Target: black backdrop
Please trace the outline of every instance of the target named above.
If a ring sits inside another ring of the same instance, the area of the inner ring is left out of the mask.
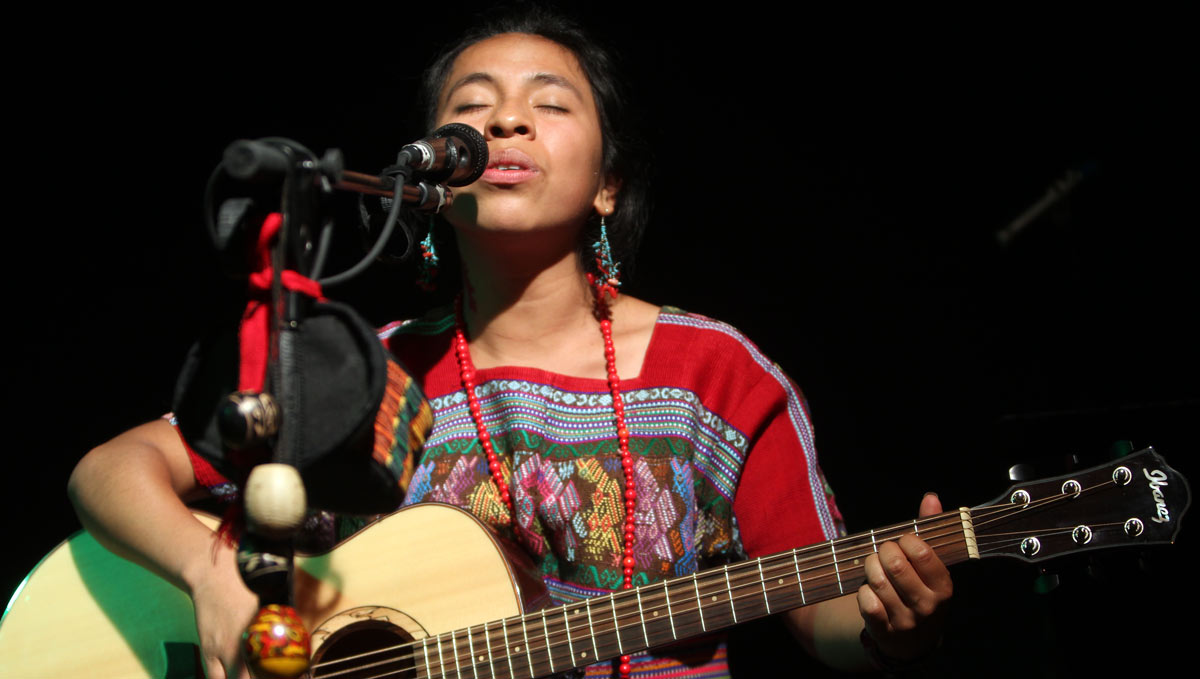
[[[923,491],[937,490],[948,505],[976,504],[1004,490],[1008,466],[1025,461],[1056,475],[1070,455],[1098,463],[1120,441],[1156,446],[1181,471],[1193,470],[1200,397],[1195,310],[1200,284],[1194,261],[1196,152],[1195,49],[1184,44],[1180,17],[1000,15],[780,16],[755,3],[739,16],[650,14],[633,3],[575,10],[622,54],[643,109],[656,173],[655,212],[629,292],[729,321],[747,333],[803,387],[810,402],[823,464],[852,530],[909,518]],[[10,593],[41,555],[78,526],[63,493],[69,469],[90,446],[165,411],[183,353],[217,310],[222,286],[200,232],[203,181],[229,141],[271,135],[291,136],[318,151],[339,146],[352,169],[375,171],[421,131],[410,111],[415,80],[435,45],[459,31],[455,18],[426,19],[424,33],[383,29],[384,20],[307,17],[159,19],[153,33],[128,28],[124,18],[105,14],[36,30],[40,47],[14,60],[8,203],[9,347],[4,369],[10,437],[4,499],[9,538],[0,589]],[[1163,596],[1177,601],[1186,531],[1179,546],[1054,565],[1063,585],[1048,595],[1033,595],[1034,570],[1017,564],[981,564],[956,570],[958,594],[946,647],[959,672],[987,675],[1034,669],[1039,676],[1068,676],[1140,657],[1114,650],[1148,643],[1159,655],[1182,643],[1182,632],[1162,628]],[[376,271],[347,289],[345,296],[375,322],[412,315],[426,304],[400,271]],[[1087,173],[1079,187],[1004,247],[994,236],[1071,169]],[[763,627],[751,632],[760,651],[779,642]],[[774,662],[754,650],[737,662]],[[407,47],[395,36],[420,35]]]

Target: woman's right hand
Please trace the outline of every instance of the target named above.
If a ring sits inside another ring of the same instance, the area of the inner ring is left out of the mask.
[[[203,571],[190,588],[201,651],[208,679],[249,679],[250,676],[241,653],[242,636],[258,609],[258,597],[246,587],[236,568],[236,549],[222,543],[213,553],[211,567]]]
[[[108,549],[151,570],[192,595],[202,654],[211,679],[241,679],[249,676],[240,655],[240,638],[257,610],[257,598],[245,586],[236,568],[236,551],[230,546],[218,543],[212,531],[194,517],[183,501],[207,496],[207,490],[198,485],[188,455],[176,430],[165,420],[157,420],[129,430],[88,453],[74,469],[67,491],[85,528]]]

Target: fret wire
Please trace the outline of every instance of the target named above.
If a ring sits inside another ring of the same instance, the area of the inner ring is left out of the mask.
[[[429,662],[429,658],[427,646],[428,637],[424,637],[422,640],[422,647],[424,654],[424,658],[427,672],[427,676],[431,679],[433,678],[433,674]]]
[[[734,605],[732,591],[732,586],[730,582],[728,570],[728,564],[724,564],[724,578],[726,583],[727,595],[728,596],[734,625],[738,623],[736,609]]]
[[[574,653],[573,644],[570,631],[570,625],[568,613],[568,608],[565,604],[562,608],[563,609],[564,629],[567,637],[568,647],[572,665],[576,662],[575,651]]]
[[[525,647],[525,652],[530,671],[530,676],[535,678],[536,674],[533,666],[532,659],[532,650],[530,647],[527,631],[525,615],[520,617],[521,621],[522,631]]]
[[[638,609],[646,647],[649,648],[650,644],[646,627],[642,602],[640,594],[640,588],[635,588],[635,593],[637,600]]]
[[[617,638],[618,645],[618,649],[621,655],[624,655],[623,645],[620,633],[620,625],[617,614],[615,603],[615,595],[609,595],[609,598],[613,614],[614,624],[614,632]]]
[[[703,606],[699,592],[697,574],[693,572],[692,576],[693,582],[697,605],[697,610],[700,620],[702,631],[707,631],[702,608]]]
[[[545,609],[542,609],[543,636],[544,636],[546,643],[546,648],[551,674],[555,674],[555,671],[552,654],[551,643],[548,634],[548,625],[546,620]]]
[[[761,557],[756,559],[759,575],[759,581],[762,586],[763,597],[767,614],[771,615],[770,605],[770,601],[767,595],[765,574],[763,572]]]
[[[452,649],[454,653],[454,657],[456,672],[458,679],[462,679],[461,668],[459,662],[459,655],[457,649],[456,637],[457,635],[452,632],[450,634],[450,638],[452,642]]]
[[[440,670],[444,678],[446,671],[446,666],[444,662],[444,658],[441,647],[441,635],[440,633],[436,636],[437,642],[438,656],[439,660]]]
[[[501,627],[503,635],[505,654],[510,670],[510,679],[516,679],[515,670],[512,661],[512,650],[507,635],[507,630],[508,624],[505,622],[501,622]]]
[[[807,604],[798,558],[798,550],[793,550],[792,552],[798,586],[800,592],[802,605],[807,605]]]
[[[496,675],[494,667],[492,645],[490,641],[490,635],[487,624],[484,625],[485,641],[487,648],[489,672],[491,676],[490,679],[495,679]]]
[[[473,647],[473,634],[469,625],[467,631],[468,650],[470,655],[470,665],[475,679],[478,679],[478,672],[475,654]]]
[[[598,662],[600,660],[600,656],[597,645],[595,629],[590,610],[590,600],[586,599],[584,600],[587,615],[590,634],[593,646],[594,656],[594,660]]]
[[[840,571],[838,568],[836,552],[833,542],[830,542],[830,547],[833,558],[833,564],[836,576],[837,576],[839,592],[844,594],[844,590],[842,586]]]
[[[666,602],[668,617],[670,624],[673,640],[677,640],[678,639],[675,628],[674,621],[674,617],[671,608],[669,589],[669,585],[667,581],[663,580],[664,594],[664,598]]]
[[[875,533],[874,529],[870,529],[870,534],[872,546],[873,551],[878,555],[878,547],[876,542]]]

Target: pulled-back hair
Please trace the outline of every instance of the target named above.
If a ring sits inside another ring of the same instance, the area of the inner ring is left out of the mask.
[[[419,101],[427,130],[432,131],[435,125],[440,94],[458,56],[468,47],[501,34],[520,33],[539,36],[554,42],[570,51],[574,55],[588,80],[597,109],[602,139],[602,172],[618,178],[621,182],[613,214],[606,218],[606,227],[614,256],[622,265],[622,274],[628,274],[649,215],[648,166],[645,148],[637,131],[640,127],[621,79],[613,55],[588,35],[577,22],[546,8],[531,5],[494,11],[444,50],[426,70],[422,80]],[[593,215],[583,230],[579,246],[582,261],[588,270],[594,270],[594,257],[591,253],[591,244],[599,238],[599,215]]]

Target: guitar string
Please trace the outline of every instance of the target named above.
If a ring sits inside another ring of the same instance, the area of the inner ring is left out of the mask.
[[[411,655],[393,657],[380,662],[364,665],[338,672],[321,674],[320,679],[330,678],[353,671],[362,671],[369,668],[416,658],[415,654]],[[452,670],[450,661],[437,663],[439,672],[443,677],[448,673],[461,675],[461,668],[457,667],[457,663],[463,660],[464,656],[460,654],[454,660],[456,665]],[[555,646],[561,648],[563,641],[547,646],[526,648],[525,654],[544,653],[548,659]],[[731,606],[740,600],[758,599],[760,595],[758,591],[736,596],[730,598]],[[465,661],[470,664],[471,673],[478,677],[477,669],[482,665],[482,661],[476,661],[473,656],[468,656]],[[413,669],[407,667],[400,670],[390,671],[386,674],[375,675],[369,679],[377,679]],[[743,589],[762,584],[757,581],[752,583],[744,583],[734,587],[733,589]],[[783,589],[793,589],[794,585],[777,586],[773,584],[768,591]],[[861,577],[861,568],[851,570],[851,576],[856,579]],[[557,638],[564,632],[551,632],[547,630],[545,632]],[[602,633],[612,633],[615,628],[606,626]],[[436,635],[435,640],[440,646],[442,642],[441,635]],[[362,655],[379,654],[379,650]],[[693,608],[684,610],[684,613],[697,610]],[[537,661],[537,665],[545,665],[545,661]],[[1113,526],[1121,524],[1101,524],[1102,527],[1111,525]],[[351,658],[343,658],[338,661],[343,661]],[[1045,534],[1050,530],[1040,531]],[[323,664],[313,669],[326,666]],[[832,590],[832,583],[828,587]],[[471,632],[472,636],[478,633]],[[491,676],[496,676],[490,672]],[[1064,528],[1062,532],[1066,532]]]
[[[730,588],[730,594],[737,590],[753,587],[756,591],[746,594],[730,596],[729,601],[731,609],[736,607],[736,603],[740,600],[757,599],[759,598],[760,587],[765,593],[770,591],[763,586],[767,578],[765,576],[761,579],[754,579],[750,582],[739,582],[739,584]],[[531,659],[533,653],[545,653],[548,661],[554,653],[554,646],[561,648],[563,642],[559,641],[558,643],[535,647],[530,647],[525,650]],[[548,637],[551,633],[555,638],[559,638],[563,633],[567,634],[567,643],[570,644],[570,627],[566,626],[562,631],[551,632],[549,626],[545,626],[541,632]],[[402,657],[396,658],[390,658],[383,662],[365,666],[360,666],[354,669],[361,671],[369,667],[384,664],[394,663],[400,660],[411,659],[411,655],[406,658]],[[851,568],[847,574],[850,579],[857,579],[861,577],[861,569],[855,568]],[[815,590],[828,587],[832,593],[833,582],[823,583],[818,586],[814,585],[811,579],[809,585]],[[618,626],[605,626],[601,633],[617,633]],[[450,661],[438,662],[439,668],[444,674],[448,669]],[[474,657],[467,656],[472,670],[476,670],[480,663],[475,661]],[[457,667],[464,657],[460,654],[456,654],[454,661],[456,667],[455,671],[462,671]],[[681,612],[690,612],[696,610],[695,608],[686,608],[685,606]],[[781,587],[772,584],[769,590],[779,590]],[[473,638],[477,633],[470,631],[473,628],[468,628],[467,632]],[[650,611],[661,610],[661,606],[657,607],[651,606]],[[820,577],[827,579],[833,577],[828,573]],[[440,634],[436,640],[440,647],[442,640]],[[792,589],[792,585],[788,584],[781,588]],[[773,572],[771,578],[776,578],[778,573]],[[927,534],[927,538],[939,537],[937,535],[931,536]],[[666,594],[662,596],[664,600],[670,594]],[[659,598],[657,594],[654,598],[648,597],[654,600]],[[767,566],[776,570],[777,566]],[[325,674],[324,676],[336,676],[333,674]],[[570,618],[568,613],[567,615],[568,625]],[[378,654],[380,651],[372,652]],[[788,567],[787,571],[792,570]],[[627,626],[621,626],[627,629]],[[571,662],[574,663],[574,657]],[[790,571],[786,574],[790,575]],[[553,617],[557,618],[557,614]],[[957,536],[954,540],[957,541]]]
[[[760,590],[764,589],[763,584],[766,579],[778,579],[779,572],[774,572],[782,569],[785,575],[790,575],[793,569],[790,563],[785,564],[771,563],[779,561],[789,555],[789,552],[782,555],[775,555],[776,558],[765,558],[759,560],[767,569],[771,569],[772,573],[770,578],[752,578],[750,582],[744,582],[739,577],[739,583],[730,589],[730,594],[737,590],[753,587],[755,591],[748,594],[731,596],[729,600],[731,608],[736,606],[736,601],[750,599],[757,599],[760,595]],[[926,535],[927,541],[934,538],[949,535],[953,537],[955,542],[957,542],[958,528],[961,522],[956,512],[937,518],[944,519],[953,519],[937,527],[942,528],[952,525],[955,529],[952,533],[935,534],[931,535],[926,530]],[[827,573],[818,576],[814,579],[810,578],[806,585],[816,593],[816,591],[828,587],[832,592],[833,584],[832,579],[836,576],[832,573]],[[525,650],[526,654],[541,653],[546,654],[548,659],[554,652],[554,645],[561,646],[563,642],[542,646],[530,647]],[[385,651],[388,649],[381,649],[376,651],[370,652],[349,658],[345,658],[329,663],[344,662],[352,659],[376,655]],[[856,579],[861,577],[861,569],[856,567],[850,567],[846,574],[848,579]],[[801,572],[809,572],[817,568],[832,568],[832,563],[826,560],[824,563],[819,564],[815,567],[811,566],[804,568]],[[660,594],[656,592],[651,596],[644,597],[652,602],[660,600],[666,601],[669,593]],[[852,554],[848,554],[844,551],[842,552],[847,555],[840,562],[848,562],[869,554],[871,551],[856,555]],[[561,631],[556,631],[552,633],[556,638],[563,634],[568,634],[568,644],[570,639],[572,629],[568,626]],[[619,628],[615,625],[611,626],[605,625],[600,633],[614,633]],[[698,608],[688,608],[685,602],[681,602],[681,613],[685,613],[694,611]],[[628,617],[635,614],[644,615],[646,610],[644,606],[640,614],[627,612],[623,615],[618,617]],[[444,672],[446,667],[450,665],[449,661],[438,663],[440,669]],[[661,610],[663,606],[651,606],[649,609],[652,613],[657,610]],[[571,616],[568,610],[564,610],[569,625]],[[391,658],[385,662],[391,663],[404,658]],[[770,590],[777,590],[782,587],[772,584]],[[661,583],[655,583],[652,587],[656,590],[663,584]],[[552,634],[547,627],[542,630],[543,634]],[[556,611],[551,611],[551,614],[556,620],[558,616]],[[462,658],[461,654],[457,655],[459,656],[454,659],[457,664]],[[897,528],[907,529],[910,524],[905,524]],[[792,589],[793,585],[788,584],[781,588]],[[469,627],[467,632],[473,637],[478,633],[469,631]],[[473,657],[469,659],[473,667],[476,664]],[[577,611],[575,615],[578,620],[582,615]],[[361,666],[355,669],[362,671],[367,666]],[[712,578],[709,578],[706,587],[713,582]],[[751,565],[756,566],[759,565],[754,562],[746,562]],[[883,531],[884,536],[890,532],[894,532],[894,528],[892,531]],[[880,538],[880,532],[876,532],[876,538]],[[441,640],[440,635],[437,640],[440,646]],[[885,542],[892,538],[884,537]],[[325,674],[324,676],[336,676],[332,674]],[[563,609],[569,609],[569,606],[564,606]],[[822,546],[820,551],[824,551],[824,546]],[[806,558],[806,562],[811,560],[811,558]],[[827,580],[830,582],[821,582],[821,580]],[[396,647],[397,651],[403,647]],[[928,525],[929,521],[923,522]],[[409,659],[414,656],[408,656]],[[935,545],[935,547],[942,545]],[[538,614],[540,618],[540,611]],[[580,627],[578,629],[584,629]]]
[[[987,543],[989,546],[1000,544],[1008,545],[1013,544],[1020,544],[1020,539],[1027,537],[1040,537],[1050,535],[1069,535],[1074,532],[1075,527],[1060,527],[1058,528],[1037,529],[1007,533],[996,533],[988,536],[995,539]],[[1122,527],[1125,522],[1116,522],[1093,524],[1089,525],[1094,534],[1097,530]]]
[[[766,579],[776,579],[780,574],[791,575],[793,571],[792,565],[789,561],[787,564],[764,564],[766,568],[773,569],[770,578],[757,579],[747,582],[740,578],[737,584],[729,588],[730,594],[737,591],[753,588],[753,592],[730,596],[731,607],[739,601],[760,598]],[[535,637],[540,633],[550,635],[557,639],[562,639],[564,635],[568,635],[567,641],[559,641],[546,645],[531,645],[523,652],[518,653],[532,654],[539,653],[549,656],[555,653],[555,647],[561,649],[564,644],[569,644],[569,637],[577,636],[572,632],[584,630],[592,626],[584,625],[572,627],[568,626],[560,630],[555,630],[550,626],[534,632]],[[315,666],[314,670],[324,668],[354,660],[358,660],[395,650],[401,650],[407,648],[413,648],[422,642],[413,642],[385,649],[380,649],[325,662]],[[571,618],[582,621],[583,615],[577,608],[573,616],[570,612],[569,608],[580,605],[576,604],[552,608],[546,612],[548,618],[558,619],[559,608],[566,610],[567,625],[570,625]],[[805,583],[808,588],[816,591],[825,587],[832,589],[832,573],[819,576]],[[615,633],[617,629],[629,630],[628,623],[623,623],[619,628],[614,625],[601,625],[602,629],[596,634],[608,634]],[[457,658],[436,663],[439,668],[444,672],[451,666],[454,661],[462,662],[465,656],[459,653]],[[320,677],[332,677],[352,671],[360,671],[373,665],[361,665],[354,668],[334,673],[323,673]],[[388,664],[416,657],[415,653],[411,655],[389,658],[374,665]],[[679,601],[680,615],[696,611],[697,607],[689,607],[686,601]],[[666,601],[669,594],[657,592],[651,596],[643,597],[651,601]],[[643,606],[640,613],[661,611],[666,607],[662,605]],[[470,633],[473,642],[481,632],[472,631],[472,627],[466,630],[457,632],[460,637]],[[489,624],[495,625],[506,624],[512,627],[520,616]],[[795,585],[786,585],[781,587],[772,583],[766,592],[782,589],[793,589]],[[852,578],[861,577],[859,573],[862,569],[856,567],[847,572],[847,577]],[[638,612],[631,612],[627,611],[618,615],[619,618],[628,618],[632,616],[640,616]],[[479,665],[481,661],[476,661],[473,657],[469,657],[468,661],[474,666]],[[662,582],[647,586],[656,590],[663,586]],[[802,572],[808,572],[822,566],[805,568]],[[541,611],[536,614],[527,614],[541,618]],[[442,640],[439,634],[435,641],[440,644]],[[706,583],[705,588],[710,584],[715,581],[711,579]],[[830,580],[830,583],[821,583],[823,579]],[[825,563],[825,567],[832,568],[831,564]],[[935,533],[931,538],[938,537]],[[496,649],[493,644],[492,650]],[[769,560],[764,558],[764,562]]]
[[[1112,481],[1109,481],[1080,491],[1079,493],[1061,494],[1057,496],[1051,496],[1035,502],[1027,503],[1020,505],[994,505],[974,510],[973,515],[977,514],[983,516],[993,515],[997,514],[1004,515],[1039,508],[1045,505],[1068,497],[1068,495],[1073,498],[1080,497],[1084,492],[1089,492],[1106,485],[1112,485]],[[865,542],[869,537],[860,534],[844,538],[798,550],[760,559],[752,562],[744,562],[738,566],[752,565],[755,566],[764,566],[768,568],[778,568],[779,566],[770,562],[785,559],[789,556],[796,557],[800,553],[806,551],[818,551],[823,552],[832,544],[842,543],[856,541],[862,543],[859,547],[865,547]],[[761,590],[764,595],[769,591],[763,585],[767,579],[764,572],[763,577],[757,578],[751,578],[749,582],[741,582],[739,577],[739,584],[722,588],[729,591],[729,601],[731,608],[735,608],[736,601],[745,599],[758,599]],[[883,540],[888,541],[894,539],[886,535],[900,530],[907,532],[909,527],[915,523],[928,525],[933,522],[950,519],[950,523],[942,524],[935,528],[943,528],[954,525],[955,529],[951,535],[956,536],[958,532],[957,526],[960,522],[958,511],[952,511],[931,517],[927,517],[917,522],[909,522],[880,530],[873,533],[877,541],[883,534]],[[563,634],[567,635],[567,643],[571,642],[570,641],[572,629],[570,626],[570,615],[569,610],[570,606],[565,605],[551,610],[555,611],[559,608],[563,609],[562,613],[566,621],[564,624],[564,629],[558,632],[551,632],[549,625],[543,624],[542,633],[546,636],[552,635],[558,637]],[[802,572],[810,571],[814,569],[823,567],[830,568],[835,564],[845,563],[851,561],[856,561],[869,554],[874,552],[874,548],[860,554],[851,554],[840,560],[837,559],[833,562],[827,562],[814,566],[806,567]],[[392,650],[400,650],[406,647],[412,647],[416,644],[408,644],[406,645],[397,646],[390,649],[381,649],[356,656],[330,661],[331,664],[348,661],[353,659],[375,655]],[[554,646],[561,646],[563,642],[560,641],[556,644],[549,644],[536,648],[528,646],[525,652],[530,655],[534,653],[545,653],[549,659],[553,652]],[[642,605],[638,610],[632,613],[628,612],[617,615],[618,619],[626,618],[636,614],[641,621],[647,609]],[[660,595],[656,592],[646,598],[653,602],[659,600],[668,601],[670,596],[669,589]],[[861,577],[861,570],[852,565],[847,573],[847,577],[851,579],[856,579]],[[618,626],[604,626],[603,633],[615,633],[619,634],[621,628],[629,629],[626,625]],[[733,595],[734,590],[744,589],[749,587],[753,587],[757,590],[752,593],[741,595]],[[665,581],[665,586],[662,582],[644,586],[656,590],[660,587],[670,588],[671,581]],[[991,552],[1006,548],[1004,546],[996,547],[991,547],[995,542],[989,542],[987,551]],[[1055,529],[1045,529],[1041,531],[1033,531],[1043,535],[1048,533],[1059,532]],[[819,575],[817,579],[829,579],[838,575],[827,573],[823,575]],[[978,522],[976,525],[993,523],[1003,516],[986,521]],[[817,583],[817,587],[829,587],[832,589],[833,584],[831,583]],[[686,604],[680,612],[688,612],[698,610],[698,608],[687,608]],[[477,664],[474,657],[469,655],[469,660],[473,669]],[[663,606],[652,606],[648,609],[652,612],[661,610]],[[456,654],[455,662],[457,663],[463,656],[460,654]],[[466,632],[474,638],[475,633],[468,628]],[[1025,536],[1030,536],[1030,531],[1025,531],[1019,534]],[[927,535],[924,537],[929,538],[941,537],[938,535]],[[623,603],[619,604],[622,608],[628,608],[628,604]],[[780,589],[780,586],[772,585],[770,589]],[[770,579],[776,579],[777,574],[773,573]],[[1060,532],[1068,532],[1074,529],[1064,529]],[[784,588],[791,589],[793,585],[785,585]],[[813,557],[806,557],[805,561],[811,561]],[[557,620],[558,614],[553,612],[551,613]],[[582,615],[577,610],[576,615],[577,618]],[[387,662],[394,662],[398,659],[393,658]],[[615,605],[617,599],[622,597],[613,597]],[[790,575],[791,568],[786,568]],[[322,675],[325,676],[335,676],[332,674]],[[365,667],[358,667],[359,671]],[[988,512],[989,508],[994,511]],[[1002,546],[1005,541],[1001,540]],[[456,633],[461,636],[462,632]],[[325,663],[320,666],[327,666]],[[541,611],[537,615],[541,616]],[[501,624],[505,621],[499,621]],[[450,663],[444,663],[446,666]],[[414,656],[407,656],[410,658]],[[580,627],[578,629],[584,629]]]

